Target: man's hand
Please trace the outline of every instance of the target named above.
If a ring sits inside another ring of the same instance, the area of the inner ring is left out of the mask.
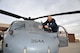
[[[42,26],[38,26],[39,29],[42,29],[44,27]]]
[[[50,28],[46,25],[43,27],[48,28]]]
[[[38,26],[38,28],[42,29],[43,27],[44,26]],[[46,24],[44,27],[44,28],[49,28]]]

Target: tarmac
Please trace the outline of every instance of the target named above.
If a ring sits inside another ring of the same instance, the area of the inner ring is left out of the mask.
[[[60,47],[59,49],[59,53],[80,53],[80,43],[69,43],[68,47]]]
[[[80,43],[69,43],[68,47],[60,47],[59,49],[59,53],[80,53]],[[1,49],[2,45],[1,44],[1,40],[0,42],[0,51]],[[0,52],[0,53],[1,53],[2,52]]]

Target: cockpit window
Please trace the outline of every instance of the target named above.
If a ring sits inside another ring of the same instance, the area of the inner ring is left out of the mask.
[[[25,23],[22,21],[17,21],[19,22],[14,22],[11,27],[10,29],[15,30],[19,30],[25,27]]]

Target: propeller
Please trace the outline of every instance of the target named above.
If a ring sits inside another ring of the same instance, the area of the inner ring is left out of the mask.
[[[2,10],[0,10],[0,13],[6,15],[20,19],[21,18],[23,18],[25,20],[29,20],[30,18],[29,16],[29,19],[18,15],[14,14],[13,13]]]
[[[2,10],[0,10],[0,13],[3,14],[14,17],[20,19],[18,18],[23,18],[25,20],[34,20],[46,17],[50,16],[48,15],[35,18],[30,19],[32,18],[31,17],[27,18],[14,14],[13,13]],[[75,14],[80,13],[80,10],[76,11],[66,12],[60,13],[49,15],[52,16],[57,16],[62,15]]]
[[[49,15],[52,16],[56,16],[63,15],[74,14],[80,13],[80,9],[79,11],[75,11],[67,12],[60,13]],[[48,15],[44,16],[42,16],[40,17],[34,18],[34,20],[45,17],[46,17],[50,16]]]

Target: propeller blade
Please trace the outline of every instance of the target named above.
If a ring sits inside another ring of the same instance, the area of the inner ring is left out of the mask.
[[[56,16],[63,15],[74,14],[80,13],[80,9],[79,11],[75,11],[69,12],[59,13],[50,15],[51,16]],[[34,19],[34,20],[45,17],[48,17],[49,15],[45,15],[47,16],[43,16],[35,18]]]
[[[13,17],[18,18],[19,19],[20,18],[24,18],[22,19],[26,20],[28,19],[21,16],[15,14],[2,10],[0,10],[0,13],[3,14]]]
[[[43,16],[31,19],[30,17],[28,18],[23,17],[9,12],[2,10],[0,10],[0,13],[3,14],[14,17],[20,19],[18,18],[23,18],[25,20],[35,20],[41,18],[48,17],[49,15]],[[69,12],[59,13],[50,15],[50,16],[55,16],[64,15],[71,14],[75,14],[80,13],[80,9],[79,11],[75,11]]]

